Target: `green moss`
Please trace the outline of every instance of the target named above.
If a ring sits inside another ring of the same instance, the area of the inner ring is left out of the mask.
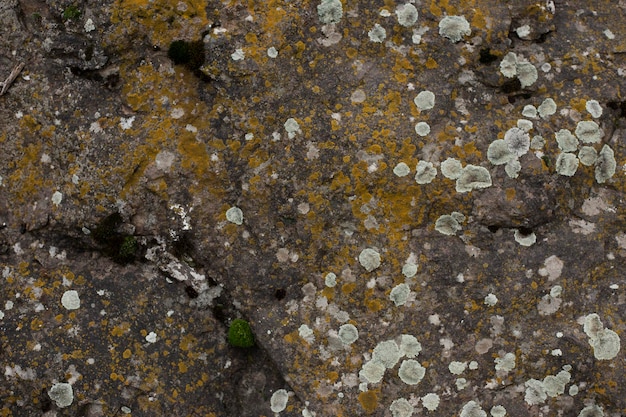
[[[81,13],[77,6],[75,5],[71,5],[64,9],[64,10],[62,14],[62,18],[65,20],[78,19],[76,18],[80,17]]]
[[[246,348],[254,346],[255,343],[253,334],[248,322],[244,320],[240,319],[234,319],[231,324],[228,331],[228,341],[232,346]]]
[[[133,236],[125,236],[122,240],[119,250],[118,255],[121,261],[125,262],[129,262],[133,260],[138,249],[138,244],[136,238]]]

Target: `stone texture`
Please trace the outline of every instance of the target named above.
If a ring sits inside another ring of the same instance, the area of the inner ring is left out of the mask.
[[[271,416],[270,397],[281,388],[291,393],[281,416],[389,415],[392,402],[403,397],[419,412],[427,412],[419,399],[432,392],[440,397],[437,415],[458,415],[466,403],[487,410],[502,404],[510,415],[576,414],[595,403],[611,416],[626,414],[624,352],[609,360],[595,360],[580,318],[597,312],[604,326],[622,336],[626,328],[625,148],[625,2],[569,2],[506,3],[490,0],[417,2],[418,20],[412,28],[399,25],[394,4],[372,1],[342,2],[341,20],[324,26],[317,15],[319,1],[224,2],[184,0],[90,1],[79,3],[79,16],[68,17],[66,0],[13,0],[0,4],[0,80],[22,61],[26,66],[0,100],[0,323],[1,415],[160,415]],[[596,183],[593,166],[580,165],[572,178],[556,173],[559,152],[554,133],[593,118],[586,110],[587,100],[597,100],[604,112],[595,120],[605,134],[595,150],[607,144],[615,153],[617,173],[603,184]],[[520,157],[520,174],[514,179],[486,159],[489,144],[517,125],[525,105],[539,106],[548,97],[557,102],[556,114],[532,119],[530,137],[542,135],[547,144]],[[401,335],[414,335],[423,348],[415,359],[427,370],[422,381],[409,387],[398,378],[398,365],[386,371],[380,383],[361,384],[359,373],[381,341],[400,340]],[[489,169],[493,186],[459,194],[438,167],[448,158]],[[558,374],[566,366],[572,376],[563,393],[534,405],[525,400],[526,382]],[[198,69],[173,64],[166,52],[174,40],[203,43],[205,63]],[[249,319],[258,346],[245,351],[227,346],[227,324],[235,318]],[[538,79],[529,85],[503,75],[499,64],[509,52],[538,71]],[[443,16],[464,16],[472,29],[455,44],[438,33]],[[55,383],[70,382],[75,400],[69,407],[58,409],[46,394]],[[456,236],[443,235],[434,229],[438,217],[455,212],[466,216]],[[438,173],[431,183],[416,184],[413,172],[419,161],[432,163]],[[357,259],[364,248],[373,248],[381,255],[380,267],[366,272]],[[419,110],[413,101],[421,90],[435,93],[434,108]],[[403,306],[390,300],[391,289],[405,282],[411,290]],[[515,353],[515,369],[496,373],[494,358]],[[337,335],[341,325],[354,324],[360,337],[345,345]],[[68,290],[79,292],[80,308],[64,310],[60,298]],[[453,376],[447,368],[451,361],[477,362],[478,367]],[[540,308],[555,285],[562,287],[557,310]],[[384,42],[371,42],[367,34],[377,23],[387,31]],[[235,205],[244,213],[241,225],[227,220],[226,211]],[[516,243],[517,236],[536,235],[536,243],[527,247]],[[412,174],[399,178],[391,170],[402,161]],[[431,131],[422,138],[413,129],[418,122],[428,123]],[[417,264],[417,274],[407,278],[401,271],[406,263]],[[336,273],[336,286],[326,287],[324,277]],[[498,297],[494,305],[484,304],[488,293]],[[302,324],[314,331],[301,337]]]

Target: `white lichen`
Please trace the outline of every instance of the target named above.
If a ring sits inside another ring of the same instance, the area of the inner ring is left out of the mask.
[[[582,409],[578,416],[579,417],[604,417],[604,412],[602,408],[594,404],[592,405],[586,406],[586,407]]]
[[[597,100],[588,100],[585,105],[586,109],[590,114],[593,118],[598,118],[602,116],[603,111],[602,107]]]
[[[414,408],[409,401],[404,398],[400,398],[393,401],[388,409],[391,411],[393,417],[408,417],[412,416],[414,412]]]
[[[557,107],[556,103],[555,102],[552,98],[546,98],[538,108],[538,113],[540,117],[545,119],[546,118],[556,113]]]
[[[535,379],[531,379],[525,382],[525,395],[524,399],[528,405],[535,405],[543,403],[547,398],[547,394],[543,382]]]
[[[595,164],[598,158],[598,154],[594,147],[588,146],[582,146],[578,153],[578,156],[580,163],[586,166],[591,166]]]
[[[491,293],[489,293],[484,299],[484,304],[488,305],[489,306],[494,306],[497,304],[498,300],[497,296],[495,294]]]
[[[48,395],[52,401],[54,401],[57,407],[62,408],[69,407],[72,403],[74,398],[72,386],[68,383],[55,383],[48,391]]]
[[[381,262],[381,257],[379,253],[375,249],[371,248],[364,248],[359,255],[359,263],[369,272],[373,271],[380,266]]]
[[[393,172],[396,176],[401,177],[407,176],[410,172],[410,168],[409,167],[406,163],[402,162],[400,162],[394,167]]]
[[[410,288],[405,282],[394,287],[391,291],[389,296],[396,306],[404,305],[407,301],[410,293]]]
[[[368,32],[368,38],[373,42],[378,43],[382,43],[386,38],[386,31],[380,24],[376,23],[373,28],[369,31]]]
[[[444,16],[439,23],[439,34],[454,43],[459,42],[464,36],[468,36],[471,34],[471,30],[468,20],[463,16]]]
[[[530,145],[531,149],[535,150],[539,150],[543,148],[545,145],[545,140],[542,136],[538,135],[536,135],[531,139],[531,143]]]
[[[433,108],[435,103],[435,94],[430,91],[426,90],[421,92],[414,98],[414,102],[417,108],[421,111],[428,110]]]
[[[535,106],[531,105],[525,105],[522,111],[522,115],[525,117],[532,118],[537,118],[537,109]]]
[[[489,188],[492,184],[492,180],[489,172],[485,167],[468,164],[463,170],[456,182],[455,188],[457,192],[462,193],[471,191],[477,189]]]
[[[467,362],[453,361],[448,365],[449,372],[455,375],[459,375],[463,373],[467,367]]]
[[[342,4],[340,0],[322,0],[320,4],[317,6],[318,16],[321,22],[324,24],[339,23],[343,15],[343,11]]]
[[[270,400],[270,407],[273,412],[278,413],[285,410],[289,397],[288,392],[284,389],[280,389],[275,391],[272,396]]]
[[[434,166],[432,162],[423,161],[423,160],[418,162],[416,169],[415,181],[421,185],[430,183],[435,178],[437,174],[437,170]]]
[[[423,397],[421,398],[423,406],[429,411],[433,411],[437,409],[440,403],[440,397],[435,393],[428,393]]]
[[[460,417],[487,417],[487,414],[476,401],[471,400],[463,406],[462,411],[461,409]]]
[[[294,118],[289,118],[285,121],[284,126],[285,130],[288,134],[289,139],[290,138],[294,138],[296,134],[301,132],[299,124]]]
[[[61,302],[64,308],[68,310],[77,310],[80,306],[80,299],[77,291],[73,290],[68,290],[62,295]]]
[[[237,225],[241,225],[243,222],[243,213],[241,209],[239,207],[233,206],[227,210],[225,214],[228,221]]]
[[[426,136],[430,133],[430,127],[428,123],[424,122],[418,122],[415,126],[415,131],[418,135],[423,137]]]
[[[370,360],[363,365],[359,373],[360,380],[367,383],[377,383],[381,381],[384,375],[386,367],[378,361]]]
[[[403,361],[398,371],[398,375],[403,382],[408,385],[416,385],[422,380],[425,375],[425,368],[417,361],[413,359],[408,359]]]
[[[395,11],[397,16],[398,22],[401,26],[407,27],[411,27],[417,22],[418,18],[418,12],[416,8],[413,4],[407,3],[406,4],[398,6]]]
[[[578,157],[572,153],[560,153],[556,161],[556,170],[558,174],[565,176],[572,176],[576,173],[579,163]]]
[[[379,344],[374,348],[372,355],[372,361],[379,363],[386,368],[392,368],[396,365],[400,358],[400,351],[399,347],[395,341],[391,340],[388,340],[377,343]]]
[[[435,230],[445,235],[455,235],[458,231],[462,230],[462,228],[458,221],[451,215],[442,215],[436,220],[435,225]]]
[[[400,343],[399,347],[401,356],[405,356],[409,358],[413,358],[418,356],[422,349],[422,347],[418,340],[413,335],[403,334],[400,339]]]
[[[589,343],[593,349],[595,358],[599,360],[610,360],[618,355],[620,348],[620,340],[619,335],[615,332],[605,328],[597,313],[593,313],[586,316],[584,319],[583,327],[584,331],[589,338]]]
[[[614,152],[609,146],[605,144],[602,148],[598,155],[597,159],[595,163],[595,178],[598,183],[605,183],[608,179],[612,178],[615,173],[616,169],[616,161],[614,156]]]
[[[507,412],[506,411],[505,407],[501,405],[497,405],[493,407],[492,407],[490,411],[491,416],[494,417],[505,417]]]
[[[330,288],[335,287],[337,282],[337,277],[335,273],[329,272],[331,273],[326,274],[325,279],[325,285]]]
[[[502,165],[507,163],[512,160],[515,156],[510,150],[508,145],[505,141],[500,139],[492,142],[489,146],[487,152],[487,157],[490,162],[494,165]]]
[[[454,180],[458,179],[462,175],[463,167],[460,161],[454,158],[448,158],[441,163],[441,172],[446,178]]]
[[[555,137],[559,148],[562,152],[575,152],[578,148],[579,141],[569,130],[565,129],[561,129],[555,133]]]
[[[344,324],[339,328],[338,335],[340,339],[344,345],[350,345],[358,339],[359,335],[358,330],[354,325],[350,324]]]
[[[595,143],[599,143],[601,140],[603,135],[603,131],[596,122],[592,121],[579,121],[575,130],[575,134],[582,142],[586,144]]]
[[[505,166],[505,172],[509,177],[514,179],[518,177],[522,167],[520,161],[517,159],[512,159],[512,160],[508,162]]]
[[[515,368],[516,364],[516,357],[514,353],[508,352],[502,357],[497,357],[494,359],[495,365],[495,370],[507,373],[511,371]]]
[[[514,233],[514,238],[517,243],[523,246],[531,246],[536,243],[536,236],[534,232],[527,234],[522,233],[521,231],[516,229]]]
[[[508,148],[511,153],[518,157],[522,156],[528,152],[530,148],[530,135],[525,131],[517,127],[513,127],[505,132],[504,141]]]

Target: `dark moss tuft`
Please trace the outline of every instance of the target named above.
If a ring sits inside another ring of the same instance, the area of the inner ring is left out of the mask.
[[[248,348],[254,346],[255,343],[253,334],[248,322],[244,320],[240,319],[234,319],[231,324],[228,331],[228,341],[232,346],[237,347]]]

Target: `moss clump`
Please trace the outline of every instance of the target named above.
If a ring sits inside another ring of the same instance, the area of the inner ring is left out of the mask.
[[[138,249],[138,242],[134,236],[125,236],[122,240],[119,250],[118,254],[120,261],[125,262],[129,262],[134,260],[136,253]]]
[[[81,13],[77,6],[73,5],[71,5],[64,9],[64,10],[62,14],[62,18],[65,20],[69,20],[76,19],[80,17]]]
[[[255,343],[253,334],[249,324],[247,321],[240,319],[234,319],[230,325],[228,332],[228,341],[232,346],[246,348],[252,347]]]
[[[171,43],[168,49],[168,56],[176,65],[184,65],[194,71],[198,70],[203,64],[205,59],[203,41],[198,41],[190,42],[183,40],[176,40]]]

